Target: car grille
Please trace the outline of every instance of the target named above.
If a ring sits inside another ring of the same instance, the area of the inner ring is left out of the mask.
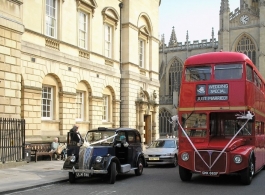
[[[90,162],[92,157],[93,151],[93,147],[81,147],[79,153],[79,169],[89,169],[90,167]]]
[[[162,155],[148,155],[148,157],[160,157]]]
[[[215,163],[213,166],[213,164],[214,162],[221,152],[220,151],[206,150],[200,150],[198,151],[201,156],[201,157],[195,152],[194,151],[195,161],[195,171],[199,172],[204,171],[215,171],[220,173],[224,173],[226,172],[227,164],[227,154],[226,152],[222,153],[222,154],[219,158]],[[204,160],[206,163],[206,164],[202,161]],[[203,160],[201,158],[202,156]]]

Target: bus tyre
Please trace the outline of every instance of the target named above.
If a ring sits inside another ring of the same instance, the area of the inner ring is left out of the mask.
[[[142,175],[143,169],[143,162],[142,158],[139,158],[137,164],[137,169],[135,169],[135,175],[138,176]]]
[[[75,183],[76,175],[75,173],[69,172],[69,182],[71,183]]]
[[[190,181],[191,179],[192,175],[191,171],[183,167],[179,166],[179,174],[182,181]]]
[[[109,181],[110,184],[114,184],[116,180],[116,163],[114,162],[112,162],[110,166]]]
[[[255,171],[254,161],[252,157],[249,160],[249,162],[248,167],[243,170],[242,169],[241,176],[241,183],[245,185],[249,185],[251,182],[254,175]]]

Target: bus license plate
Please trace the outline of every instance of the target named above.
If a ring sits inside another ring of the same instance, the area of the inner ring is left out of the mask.
[[[202,170],[201,175],[208,176],[219,176],[219,172],[211,171],[203,171]]]
[[[90,177],[89,173],[76,173],[76,176],[79,177]]]
[[[149,157],[149,160],[159,160],[159,157]]]

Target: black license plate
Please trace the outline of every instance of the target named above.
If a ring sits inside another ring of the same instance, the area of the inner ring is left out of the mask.
[[[90,174],[88,173],[76,173],[76,176],[79,177],[90,177]]]
[[[206,176],[219,176],[219,172],[213,171],[203,171],[202,170],[201,175]]]

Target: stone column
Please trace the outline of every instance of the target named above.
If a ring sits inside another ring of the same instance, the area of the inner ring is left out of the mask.
[[[26,123],[25,128],[26,141],[30,142],[31,141],[40,141],[41,139],[42,132],[41,131],[41,102],[42,88],[28,86],[24,85],[22,88],[21,107],[21,117],[25,119]]]
[[[260,71],[263,77],[265,76],[265,47],[264,43],[265,37],[265,4],[263,3],[261,3],[259,8],[260,10],[260,19],[259,38],[260,42],[259,43],[259,48],[258,63],[257,61],[259,71]]]
[[[67,132],[71,129],[76,122],[75,121],[75,107],[76,95],[75,93],[65,92],[60,92],[59,95],[59,117],[60,123],[59,128],[60,132],[60,136],[66,137],[67,136]]]
[[[21,7],[22,1],[18,0],[4,0],[0,2],[0,103],[0,117],[9,118],[21,118],[21,100],[20,102],[21,94],[21,60],[20,62],[21,54],[21,37],[24,32],[24,27],[22,23],[21,16]]]
[[[113,101],[113,114],[112,118],[113,122],[113,128],[117,128],[120,127],[120,120],[121,120],[120,116],[121,118],[120,113],[120,105],[121,101],[117,100],[115,101]]]
[[[159,138],[159,131],[157,127],[158,122],[157,113],[157,107],[159,107],[155,105],[153,109],[152,116],[152,141],[154,141]]]
[[[89,114],[91,123],[90,124],[91,129],[98,128],[100,126],[102,126],[102,114],[103,98],[101,97],[96,96],[92,96],[90,97],[91,101],[90,110]],[[106,127],[108,127],[107,125]]]
[[[139,115],[139,130],[141,137],[142,143],[146,142],[145,141],[145,136],[144,138],[145,132],[144,128],[145,124],[144,117],[145,110],[144,112],[143,104],[140,104]]]

